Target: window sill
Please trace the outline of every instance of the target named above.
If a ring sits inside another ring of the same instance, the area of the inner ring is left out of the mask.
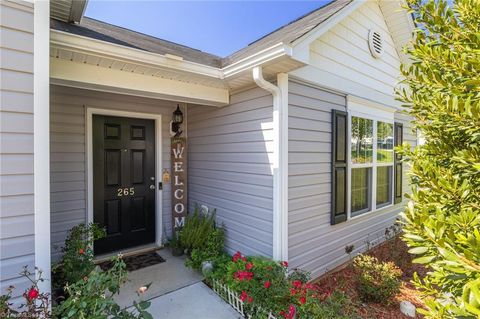
[[[381,207],[377,209],[373,210],[354,216],[348,218],[345,223],[349,223],[351,221],[355,221],[370,217],[374,214],[382,214],[391,212],[396,208],[400,209],[402,208],[404,203],[402,201],[401,203],[395,204],[390,204],[386,206]]]

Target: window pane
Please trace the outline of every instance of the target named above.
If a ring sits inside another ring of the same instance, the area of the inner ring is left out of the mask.
[[[377,208],[391,204],[392,196],[392,166],[386,166],[384,167],[377,167],[377,179],[376,202]]]
[[[351,170],[351,208],[352,216],[357,215],[370,210],[370,198],[371,172],[371,168],[355,168]]]
[[[351,155],[352,163],[372,163],[373,141],[373,121],[367,119],[356,117],[352,117],[351,126]]]
[[[393,148],[394,144],[393,129],[393,124],[378,121],[377,124],[377,161],[381,163],[388,163],[393,162]]]

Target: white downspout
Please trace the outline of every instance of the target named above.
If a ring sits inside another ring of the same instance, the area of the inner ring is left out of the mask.
[[[273,237],[272,245],[273,251],[272,257],[276,260],[288,260],[288,75],[283,73],[277,76],[278,86],[266,81],[263,76],[262,67],[258,66],[253,68],[253,78],[256,84],[261,88],[271,93],[273,97],[273,133],[274,137],[273,166]]]

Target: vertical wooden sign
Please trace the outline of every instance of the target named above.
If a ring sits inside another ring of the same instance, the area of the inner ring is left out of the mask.
[[[172,176],[171,180],[172,190],[172,226],[174,232],[180,230],[184,225],[187,212],[187,152],[186,139],[183,137],[171,137],[171,160],[172,170],[171,168]]]

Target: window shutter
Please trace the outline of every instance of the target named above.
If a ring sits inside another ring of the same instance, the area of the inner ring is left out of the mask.
[[[403,195],[402,186],[403,175],[402,168],[402,156],[395,152],[394,163],[394,179],[395,183],[394,188],[394,203],[396,204],[402,202],[402,193]],[[403,144],[403,124],[401,123],[395,122],[394,129],[394,140],[395,146],[399,146]]]
[[[342,111],[334,110],[332,112],[332,178],[331,201],[332,205],[331,218],[331,224],[334,225],[346,221],[347,217],[347,137],[347,113]]]

